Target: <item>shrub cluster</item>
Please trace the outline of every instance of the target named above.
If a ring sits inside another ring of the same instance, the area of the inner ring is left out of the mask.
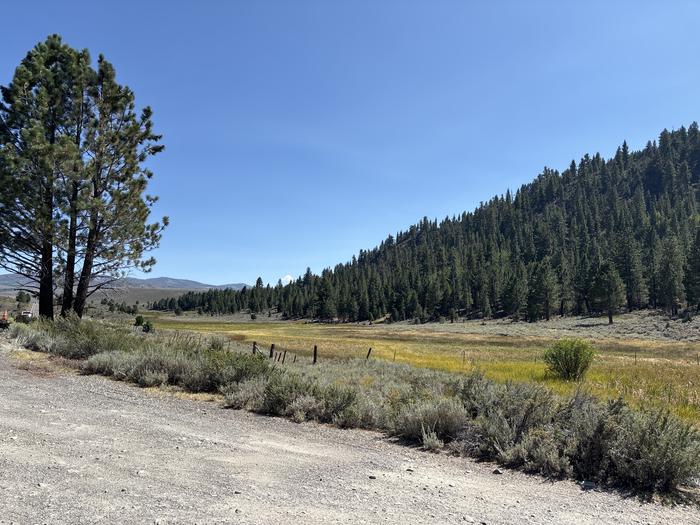
[[[538,384],[498,384],[477,373],[462,376],[381,361],[331,360],[313,366],[301,360],[283,365],[240,349],[226,350],[222,339],[199,340],[191,336],[160,334],[149,335],[90,321],[61,321],[14,328],[13,334],[28,348],[84,359],[83,372],[102,374],[144,386],[175,385],[192,392],[222,392],[226,406],[290,418],[298,422],[315,420],[340,426],[380,430],[404,442],[436,451],[446,445],[452,451],[550,477],[569,477],[637,490],[668,492],[700,475],[700,436],[695,428],[662,411],[633,409],[620,400],[603,402],[580,392],[568,398],[556,395]]]

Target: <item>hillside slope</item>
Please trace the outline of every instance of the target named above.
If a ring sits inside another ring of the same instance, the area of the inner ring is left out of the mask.
[[[700,303],[700,231],[697,227],[700,179],[700,133],[695,122],[688,128],[664,132],[641,151],[630,152],[625,142],[611,159],[587,155],[562,172],[547,168],[532,182],[521,187],[514,195],[509,192],[482,204],[474,211],[438,222],[427,219],[385,240],[379,247],[359,253],[352,261],[324,271],[320,277],[309,272],[287,286],[263,287],[261,280],[254,288],[239,291],[211,291],[185,294],[176,301],[157,301],[155,308],[200,309],[207,312],[229,313],[248,308],[254,312],[275,308],[289,317],[338,318],[351,321],[381,318],[389,313],[392,320],[493,316],[511,315],[533,321],[555,315],[608,311],[611,317],[621,306],[629,310],[660,306],[675,314],[685,306]]]

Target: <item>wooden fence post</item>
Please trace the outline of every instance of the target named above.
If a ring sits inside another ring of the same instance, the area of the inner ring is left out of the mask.
[[[257,350],[257,344],[254,340],[253,344],[252,353],[255,354]]]
[[[393,360],[395,363],[397,349],[395,346],[393,356]]]
[[[274,355],[275,345],[273,342],[270,347],[269,354],[269,358],[272,359]]]
[[[294,354],[293,361],[291,362],[295,363],[297,358],[297,356],[298,355]]]
[[[284,364],[286,357],[286,355],[287,351],[285,350],[283,351],[282,360],[282,364]]]
[[[366,356],[366,360],[368,360],[371,354],[372,348],[370,347]]]
[[[312,364],[314,364],[314,366],[317,362],[317,353],[318,353],[317,349],[317,345],[314,345],[313,352],[313,359]]]

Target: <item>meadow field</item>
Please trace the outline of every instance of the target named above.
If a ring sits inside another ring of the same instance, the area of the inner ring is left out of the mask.
[[[219,334],[233,341],[257,345],[265,353],[274,342],[276,350],[288,352],[287,359],[300,358],[309,359],[316,344],[321,360],[347,357],[364,358],[372,347],[371,359],[380,359],[459,374],[479,370],[488,378],[501,382],[534,382],[543,384],[560,394],[569,394],[580,387],[601,399],[613,399],[622,396],[633,406],[667,407],[676,415],[700,425],[700,345],[695,336],[696,322],[668,326],[667,333],[657,330],[644,331],[643,327],[655,322],[669,324],[658,316],[641,318],[639,313],[617,321],[617,326],[607,327],[603,319],[572,325],[573,321],[531,324],[527,323],[474,322],[419,325],[403,324],[329,324],[256,320],[247,321],[195,316],[149,315],[158,330],[182,330],[205,334]],[[573,335],[588,339],[595,345],[597,356],[583,383],[565,382],[550,376],[542,359],[544,351],[558,338]]]

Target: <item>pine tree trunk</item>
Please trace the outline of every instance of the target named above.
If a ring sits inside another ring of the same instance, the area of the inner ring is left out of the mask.
[[[98,228],[97,216],[92,217],[91,221],[83,264],[74,302],[73,307],[74,312],[81,318],[84,312],[85,304],[86,304],[94,260],[95,251],[97,246]]]
[[[54,182],[52,173],[48,173],[46,179],[43,198],[43,208],[40,213],[39,218],[43,223],[41,254],[41,262],[39,280],[39,316],[45,318],[52,320],[54,315],[53,308],[53,239],[54,235],[53,228],[53,212],[54,190],[53,186]],[[53,143],[53,136],[50,142]]]
[[[73,306],[74,296],[75,272],[77,225],[78,218],[77,210],[78,184],[73,182],[73,189],[71,197],[71,205],[69,231],[68,234],[69,238],[69,242],[66,260],[66,267],[65,271],[63,296],[61,312],[61,316],[66,317]]]
[[[39,316],[48,319],[53,319],[53,244],[47,239],[42,244],[40,277],[39,290]]]
[[[53,320],[54,316],[53,307],[54,292],[53,287],[53,265],[54,231],[53,222],[54,200],[54,174],[49,167],[47,172],[44,187],[42,208],[37,217],[41,222],[42,228],[41,262],[39,280],[39,316],[45,318]],[[53,145],[55,142],[55,134],[56,132],[55,127],[50,130],[49,144]]]

